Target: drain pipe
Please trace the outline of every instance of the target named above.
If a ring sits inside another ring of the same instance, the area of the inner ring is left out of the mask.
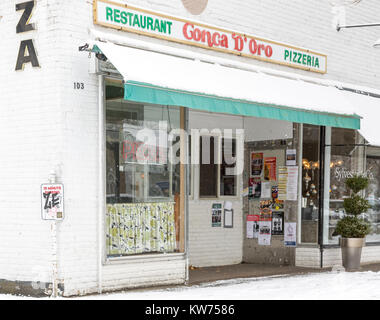
[[[57,227],[57,220],[52,220],[50,225],[51,237],[52,243],[51,241],[52,257],[52,297],[55,298],[58,296],[58,260]],[[56,182],[56,174],[55,170],[52,170],[49,175],[49,176],[48,180],[50,184],[55,184]]]
[[[192,165],[191,160],[189,156],[189,149],[192,147],[189,143],[189,109],[185,108],[185,121],[186,141],[186,175],[185,200],[185,257],[186,261],[185,265],[186,271],[185,280],[185,284],[189,284],[189,219],[190,221],[189,214],[189,191],[191,187],[191,180],[189,167]]]
[[[324,182],[325,160],[325,147],[326,127],[321,125],[320,130],[320,147],[319,149],[320,153],[319,157],[320,162],[319,171],[319,204],[318,217],[319,221],[318,228],[318,241],[320,248],[320,268],[323,269],[323,254],[324,250],[323,243],[323,237],[324,215]]]
[[[105,157],[104,155],[105,151],[104,132],[104,121],[105,117],[104,112],[104,78],[101,74],[98,77],[98,86],[99,84],[98,93],[98,150],[99,154],[98,163],[98,184],[99,188],[98,195],[98,258],[98,293],[101,294],[103,290],[102,289],[103,273],[102,275],[103,261],[103,225],[105,209],[105,184],[104,161]]]

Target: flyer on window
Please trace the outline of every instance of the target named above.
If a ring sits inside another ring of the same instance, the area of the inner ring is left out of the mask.
[[[294,166],[292,167],[288,167],[287,169],[288,173],[287,182],[287,200],[295,201],[297,200],[298,184],[298,174],[299,168],[298,166]]]
[[[268,157],[264,159],[264,180],[269,181],[276,181],[276,157]]]
[[[261,176],[263,167],[263,153],[253,153],[252,151],[251,156],[251,176]]]
[[[221,227],[222,213],[222,204],[216,203],[215,202],[212,206],[212,227]]]
[[[286,165],[289,166],[295,166],[296,164],[296,149],[287,149],[286,152]]]
[[[269,205],[269,201],[260,201],[260,212],[259,225],[258,244],[261,245],[270,245],[271,243],[271,236],[272,216],[272,212],[267,205]]]
[[[262,182],[261,186],[262,188],[261,198],[263,199],[267,199],[271,198],[271,183],[269,182]]]
[[[250,239],[256,239],[258,238],[259,230],[259,220],[260,216],[258,215],[247,215],[247,238]]]
[[[249,194],[249,198],[253,199],[251,198],[257,199],[261,197],[262,187],[261,178],[259,177],[255,177],[257,178],[250,178],[249,181],[249,190],[250,188]]]
[[[264,221],[260,220],[259,223],[259,227],[258,244],[261,245],[270,245],[271,243],[271,221]]]
[[[274,212],[276,211],[272,212],[272,235],[284,235],[284,212]]]
[[[284,228],[284,233],[285,231],[284,238],[284,243],[286,247],[296,247],[296,225],[298,224],[291,222],[293,223],[286,222]]]

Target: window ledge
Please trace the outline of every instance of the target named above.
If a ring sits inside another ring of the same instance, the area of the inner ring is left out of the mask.
[[[297,248],[318,248],[319,250],[319,246],[318,244],[308,243],[298,243],[297,246]]]
[[[161,261],[184,260],[186,256],[185,253],[171,253],[169,254],[150,254],[142,255],[126,256],[122,257],[106,258],[104,265],[126,264],[128,263],[135,262],[140,262],[144,263],[148,261],[146,260],[153,261]]]

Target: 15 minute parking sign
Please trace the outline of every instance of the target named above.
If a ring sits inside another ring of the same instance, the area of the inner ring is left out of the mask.
[[[41,184],[41,204],[42,220],[64,220],[64,191],[63,184]]]

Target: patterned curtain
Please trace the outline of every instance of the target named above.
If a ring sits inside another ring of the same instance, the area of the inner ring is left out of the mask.
[[[174,252],[176,248],[176,238],[174,212],[174,202],[162,202],[160,203],[115,204],[107,204],[107,212],[106,221],[108,229],[107,232],[107,251],[108,255],[123,255],[140,254],[150,252],[163,252],[167,253]]]

